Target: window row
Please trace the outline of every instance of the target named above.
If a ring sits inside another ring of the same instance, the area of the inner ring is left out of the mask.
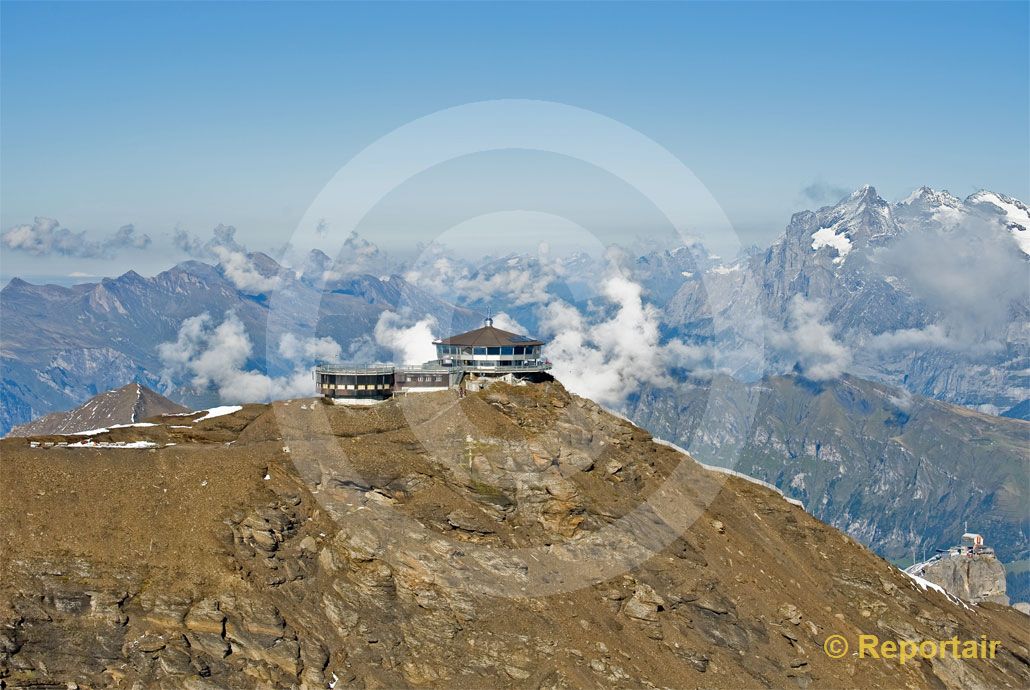
[[[539,356],[540,350],[540,346],[509,346],[487,347],[456,346],[450,345],[437,345],[437,352],[439,357],[463,355],[476,355]]]
[[[361,384],[356,385],[335,384],[324,384],[322,388],[329,390],[333,389],[340,390],[391,390],[392,386],[389,384],[369,384],[365,385]]]

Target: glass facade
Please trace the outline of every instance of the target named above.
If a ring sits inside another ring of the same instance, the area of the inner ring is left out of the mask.
[[[487,369],[501,367],[537,367],[541,365],[542,352],[540,345],[500,346],[464,346],[441,344],[436,344],[437,359],[445,366],[462,366],[468,368],[480,368]]]

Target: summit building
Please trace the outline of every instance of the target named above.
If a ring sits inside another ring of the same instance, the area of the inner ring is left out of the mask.
[[[476,389],[499,378],[510,382],[543,380],[552,364],[544,357],[542,350],[546,343],[528,336],[509,332],[494,327],[492,319],[487,318],[484,327],[434,341],[438,359],[420,364],[390,365],[366,364],[321,364],[314,369],[318,393],[332,402],[339,404],[371,404],[398,394],[441,391],[456,388]]]

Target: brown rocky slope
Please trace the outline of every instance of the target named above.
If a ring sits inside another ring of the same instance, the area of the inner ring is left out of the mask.
[[[0,678],[7,687],[239,688],[244,687],[601,687],[732,688],[751,687],[913,688],[1026,687],[1030,682],[1026,615],[991,603],[967,608],[917,584],[883,560],[764,487],[706,470],[628,423],[549,383],[516,388],[499,385],[461,400],[452,392],[416,395],[364,409],[335,408],[309,399],[255,406],[200,421],[200,415],[157,418],[158,426],[115,429],[88,439],[55,436],[0,440]],[[915,639],[978,638],[982,633],[1003,643],[995,660],[896,662],[827,657],[821,649],[825,637],[838,632],[853,641],[860,632]]]

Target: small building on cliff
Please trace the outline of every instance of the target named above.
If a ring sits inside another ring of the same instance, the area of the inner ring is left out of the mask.
[[[460,387],[475,387],[500,378],[515,382],[539,380],[547,377],[551,364],[543,355],[544,341],[496,328],[489,317],[481,328],[433,341],[438,358],[421,364],[390,365],[368,364],[320,364],[314,369],[317,392],[331,402],[342,404],[372,404],[398,394],[441,391]]]
[[[962,536],[962,544],[945,549],[925,562],[918,563],[906,569],[907,573],[920,577],[943,588],[949,593],[961,599],[977,603],[985,601],[1008,605],[1009,599],[1006,593],[1006,575],[1004,566],[997,558],[993,549],[985,545],[981,534],[967,533]]]

